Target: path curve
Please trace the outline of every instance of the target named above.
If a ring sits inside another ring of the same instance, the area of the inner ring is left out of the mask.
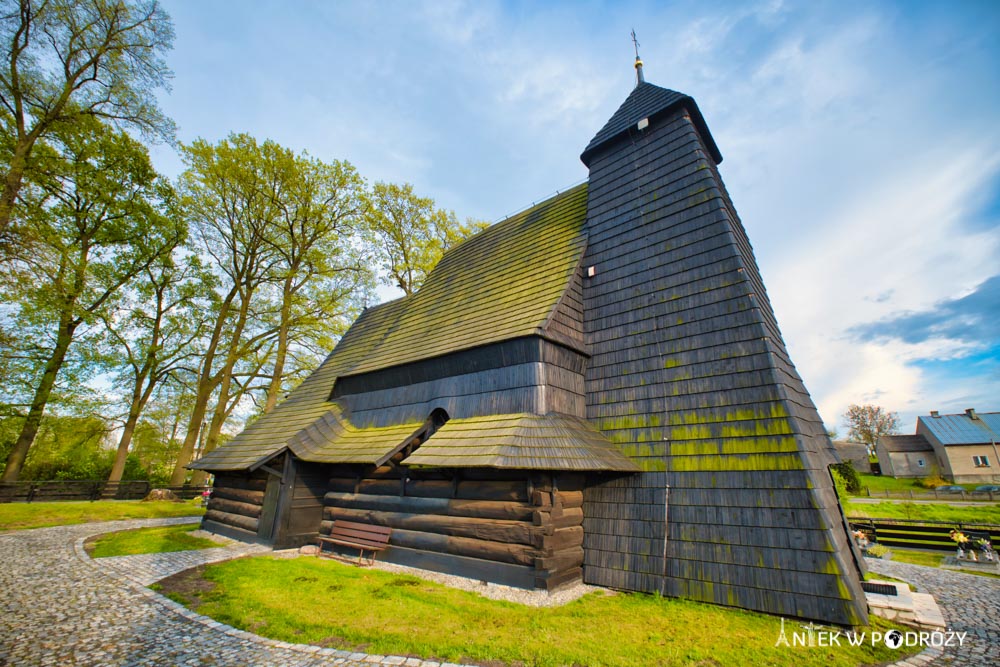
[[[380,656],[274,641],[235,629],[195,613],[146,588],[147,584],[195,565],[234,558],[266,548],[239,543],[224,548],[92,560],[83,550],[83,540],[94,535],[124,529],[198,522],[197,517],[106,522],[24,530],[0,534],[0,665],[46,666],[51,665],[105,666],[110,665],[202,665],[244,667],[259,665],[371,667],[375,664],[414,667],[438,667],[441,663],[397,656]]]
[[[945,647],[943,653],[933,661],[933,665],[946,665],[958,667],[987,667],[1000,664],[1000,579],[969,574],[945,569],[867,558],[866,562],[872,572],[893,577],[914,584],[920,593],[931,593],[943,613],[948,629],[968,633],[962,647]]]

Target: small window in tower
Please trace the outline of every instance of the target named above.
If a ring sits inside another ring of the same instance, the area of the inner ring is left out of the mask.
[[[918,467],[925,467],[925,460],[921,458],[922,459],[918,459],[917,462]]]

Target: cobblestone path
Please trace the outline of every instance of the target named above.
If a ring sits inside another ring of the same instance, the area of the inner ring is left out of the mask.
[[[933,665],[980,667],[1000,665],[1000,579],[980,576],[942,569],[869,558],[865,559],[871,571],[906,581],[915,585],[919,591],[932,594],[943,613],[948,629],[968,633],[962,647],[946,647],[943,654],[934,660]]]
[[[197,521],[191,518],[120,521],[36,529],[0,534],[0,665],[48,666],[171,665],[251,666],[260,665],[370,667],[374,664],[434,667],[440,663],[396,656],[378,656],[276,642],[239,631],[196,614],[151,591],[143,585],[201,563],[227,559],[262,548],[241,544],[219,549],[91,560],[83,551],[83,540],[92,535],[126,529]]]

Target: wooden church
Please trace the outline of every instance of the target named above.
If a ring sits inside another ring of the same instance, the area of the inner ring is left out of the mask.
[[[190,466],[215,473],[215,487],[203,527],[233,537],[289,548],[317,540],[337,518],[392,528],[384,560],[511,585],[551,590],[578,581],[619,589],[662,594],[848,626],[867,623],[867,607],[860,583],[864,564],[852,543],[828,468],[837,456],[809,395],[789,358],[743,227],[717,170],[721,155],[693,98],[645,82],[637,59],[637,86],[582,153],[589,181],[490,227],[447,253],[416,294],[365,310],[318,369],[269,414]]]

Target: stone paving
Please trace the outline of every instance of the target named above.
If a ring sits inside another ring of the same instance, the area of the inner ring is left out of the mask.
[[[962,647],[945,647],[943,653],[933,661],[934,665],[981,667],[1000,664],[1000,579],[980,576],[936,568],[868,558],[866,562],[872,572],[893,577],[914,584],[919,591],[933,595],[944,616],[949,630],[968,633]]]
[[[194,518],[118,521],[16,531],[0,535],[0,665],[48,666],[171,665],[239,666],[261,665],[370,667],[374,664],[414,667],[438,667],[442,663],[398,656],[380,656],[278,642],[235,629],[199,615],[149,590],[143,585],[192,566],[259,551],[262,547],[237,543],[226,548],[170,554],[92,560],[82,549],[86,537],[117,530],[191,522]]]
[[[262,665],[371,667],[375,665],[404,665],[408,667],[461,667],[399,656],[370,655],[274,641],[235,629],[195,613],[149,590],[146,585],[190,567],[268,550],[262,546],[239,543],[205,550],[91,560],[82,548],[86,537],[117,530],[193,522],[198,518],[131,520],[0,533],[0,665],[188,665],[235,666]],[[871,571],[908,581],[936,598],[950,629],[968,633],[963,646],[929,651],[900,665],[932,664],[976,667],[1000,664],[1000,580],[890,561],[867,559]]]

